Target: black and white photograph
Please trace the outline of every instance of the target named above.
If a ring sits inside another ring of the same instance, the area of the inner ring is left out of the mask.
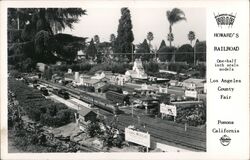
[[[8,91],[8,111],[7,115],[8,127],[8,153],[73,153],[96,152],[143,152],[147,153],[162,152],[206,152],[207,103],[206,58],[206,8],[183,8],[178,6],[169,8],[140,8],[123,6],[125,7],[106,8],[7,8],[7,21]]]

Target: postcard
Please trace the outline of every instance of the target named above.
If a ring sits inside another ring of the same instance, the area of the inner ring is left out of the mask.
[[[0,17],[1,25],[0,83],[1,119],[1,159],[5,160],[48,159],[157,159],[249,159],[249,0],[200,1],[140,0],[114,1],[110,0],[80,1],[30,1],[0,1],[1,13]]]

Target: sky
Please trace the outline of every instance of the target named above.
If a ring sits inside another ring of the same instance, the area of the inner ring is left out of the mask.
[[[110,40],[110,34],[114,33],[117,37],[117,32],[119,20],[121,16],[120,8],[86,8],[88,14],[81,17],[79,22],[75,24],[73,30],[67,28],[62,32],[65,33],[72,34],[76,36],[84,37],[88,37],[89,42],[95,35],[99,35],[101,42]],[[138,44],[143,42],[146,37],[148,32],[152,32],[154,36],[154,39],[151,43],[154,48],[158,48],[162,40],[166,40],[165,41],[168,46],[169,42],[167,40],[167,35],[169,31],[169,25],[168,21],[166,17],[166,11],[173,8],[130,8],[131,17],[133,28],[132,30],[134,35],[134,44]],[[184,44],[191,43],[188,40],[187,35],[189,31],[194,31],[197,38],[201,41],[206,39],[206,10],[203,8],[179,8],[184,11],[187,21],[182,21],[175,24],[173,27],[174,41],[171,43],[176,46],[180,46]]]

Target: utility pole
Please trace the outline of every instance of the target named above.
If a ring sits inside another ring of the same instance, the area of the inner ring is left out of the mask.
[[[196,65],[196,48],[197,40],[194,45],[194,65]]]

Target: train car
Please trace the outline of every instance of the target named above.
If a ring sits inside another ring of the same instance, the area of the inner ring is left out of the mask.
[[[128,104],[130,103],[128,95],[124,95],[124,94],[111,91],[107,91],[109,92],[106,92],[106,98],[111,101],[115,103],[119,103],[123,104],[124,103]]]
[[[56,95],[65,99],[69,99],[69,94],[70,93],[66,92],[66,90],[62,89],[57,90],[59,89],[53,89],[53,92],[52,93],[56,94]]]
[[[105,99],[103,99],[98,97],[92,96],[94,95],[85,94],[81,94],[80,96],[80,100],[81,100],[88,103],[92,104],[97,107],[106,111],[110,112],[114,114],[120,114],[121,112],[118,108],[118,107],[112,104],[110,104],[110,102]]]
[[[40,90],[44,96],[48,96],[49,95],[48,91],[45,87],[41,87]]]

